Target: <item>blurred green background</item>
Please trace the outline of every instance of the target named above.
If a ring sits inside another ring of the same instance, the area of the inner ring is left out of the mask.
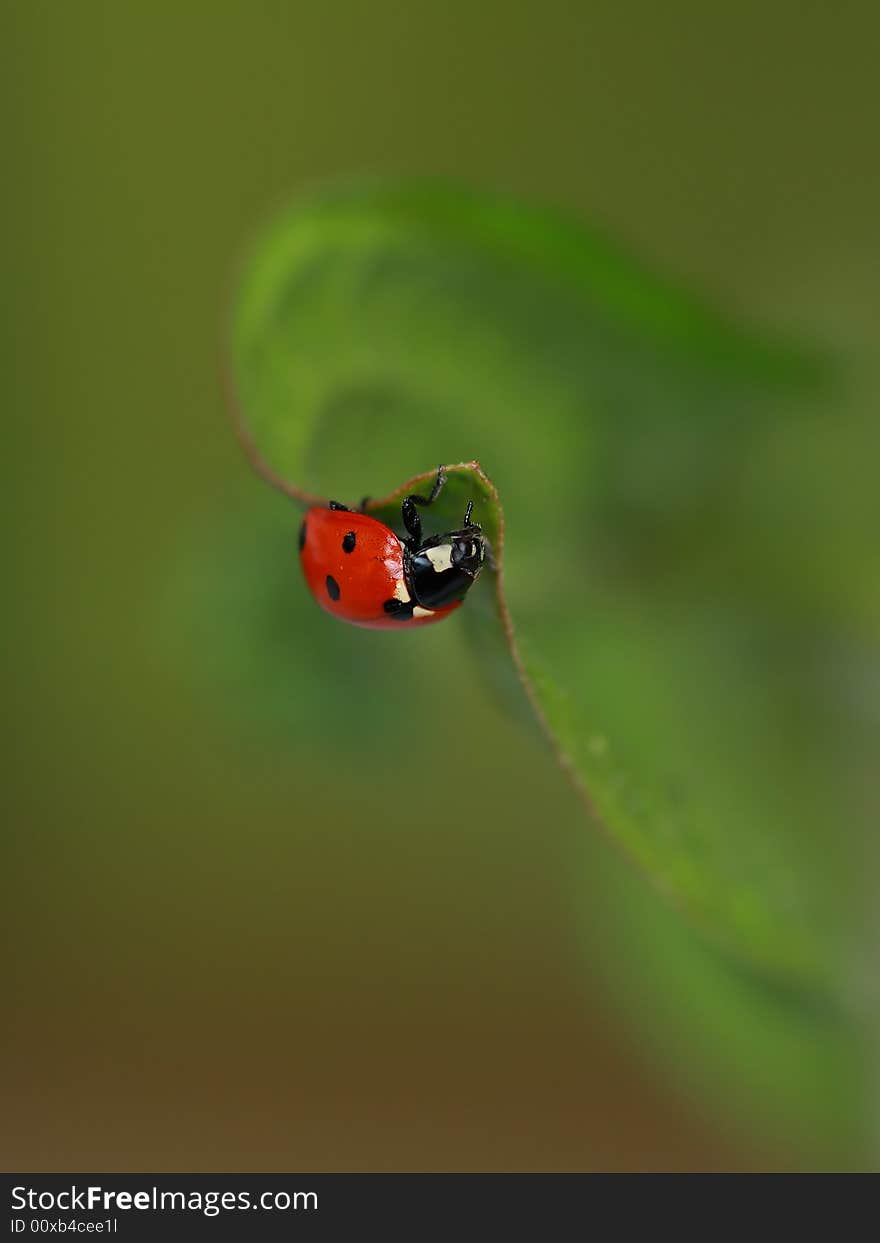
[[[7,546],[3,913],[10,950],[5,975],[3,1164],[18,1169],[420,1169],[771,1168],[801,1163],[870,1164],[863,1080],[836,1093],[832,1116],[807,1135],[783,1110],[789,1046],[767,1058],[779,1015],[658,1016],[650,919],[628,915],[654,900],[609,857],[548,753],[492,703],[464,656],[455,624],[421,633],[418,649],[331,624],[305,601],[292,551],[297,516],[249,474],[228,427],[220,387],[220,325],[237,256],[269,211],[321,179],[365,173],[432,173],[496,187],[573,209],[741,317],[834,346],[851,376],[838,452],[833,434],[817,439],[816,487],[866,532],[874,515],[859,508],[874,470],[880,190],[875,152],[877,20],[872,5],[352,4],[80,4],[7,3],[3,16],[6,451],[3,456]],[[864,753],[848,744],[843,766],[866,824],[875,824],[876,666],[859,655],[841,676],[864,719]],[[754,1057],[768,1069],[764,1107],[731,1108],[706,1083]],[[426,804],[418,756],[441,756],[457,778],[455,807]],[[856,653],[877,637],[876,567],[856,584]],[[817,545],[818,580],[831,596],[859,559],[837,554],[834,529]],[[701,1079],[682,1073],[694,1047],[710,1051],[733,1032],[732,1051]],[[704,987],[696,944],[677,968],[684,998]],[[413,701],[435,708],[419,717],[417,761],[400,762]],[[631,991],[602,966],[622,954],[631,967]],[[586,919],[609,891],[620,897],[610,918]],[[822,1078],[828,1062],[810,1045],[802,1059]],[[664,1023],[673,1030],[671,1058],[655,1052]]]

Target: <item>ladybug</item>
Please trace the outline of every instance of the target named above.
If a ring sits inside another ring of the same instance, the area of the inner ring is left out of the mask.
[[[353,510],[335,501],[309,509],[299,531],[299,549],[303,573],[312,595],[324,610],[345,621],[365,628],[390,629],[422,625],[439,621],[458,609],[480,573],[486,554],[481,526],[471,521],[473,502],[468,503],[461,529],[423,539],[421,518],[417,508],[433,504],[447,480],[441,465],[430,495],[408,495],[402,502],[401,518],[408,535],[402,539],[389,527],[362,510]]]

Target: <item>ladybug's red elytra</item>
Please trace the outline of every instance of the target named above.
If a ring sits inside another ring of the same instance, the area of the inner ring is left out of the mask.
[[[441,492],[447,478],[441,465],[430,495],[408,495],[402,502],[401,517],[408,535],[401,540],[391,528],[361,510],[352,510],[335,501],[309,509],[300,529],[299,546],[303,572],[312,595],[324,610],[341,619],[363,628],[396,629],[438,622],[459,608],[482,568],[486,553],[481,525],[471,522],[473,502],[468,503],[461,529],[423,539],[421,518],[416,507],[430,506]]]

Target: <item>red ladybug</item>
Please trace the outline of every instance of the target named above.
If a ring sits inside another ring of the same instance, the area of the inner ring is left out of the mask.
[[[468,503],[461,529],[424,539],[418,507],[433,504],[446,482],[442,465],[429,496],[409,495],[402,501],[402,522],[408,534],[402,541],[389,527],[362,511],[354,511],[334,501],[308,510],[299,533],[300,558],[308,587],[320,606],[334,616],[361,627],[391,629],[421,625],[441,620],[458,608],[481,570],[485,555],[481,525],[471,522],[473,503]]]

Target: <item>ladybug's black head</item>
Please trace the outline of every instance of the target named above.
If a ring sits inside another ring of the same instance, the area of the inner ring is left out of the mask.
[[[469,524],[459,530],[430,538],[408,556],[409,588],[415,602],[423,608],[435,610],[462,599],[476,580],[484,561],[484,545],[481,527],[477,524]]]

